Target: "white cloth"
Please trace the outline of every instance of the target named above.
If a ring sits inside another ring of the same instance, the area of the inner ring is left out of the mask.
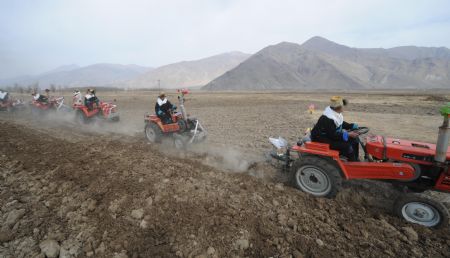
[[[167,98],[164,98],[163,100],[160,98],[158,98],[157,101],[158,105],[161,106],[167,103]]]
[[[80,92],[76,92],[75,94],[74,92],[73,100],[73,104],[76,104],[81,105],[82,103],[82,97]]]
[[[271,143],[278,149],[284,148],[287,147],[287,143],[288,144],[286,140],[279,136],[278,138],[273,138],[269,137],[269,139],[270,143]]]
[[[339,113],[330,108],[330,106],[329,106],[324,110],[323,115],[324,115],[328,118],[333,120],[336,126],[339,127],[343,124],[344,119],[342,113]]]
[[[88,100],[92,98],[93,96],[93,95],[88,93],[88,94],[85,95],[85,98]]]
[[[0,91],[0,100],[3,100],[6,96],[8,93],[9,92],[6,92]]]
[[[40,96],[40,95],[41,94],[37,93],[33,96],[34,100],[38,100]]]

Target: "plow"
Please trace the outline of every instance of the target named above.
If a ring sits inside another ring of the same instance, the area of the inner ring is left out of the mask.
[[[289,146],[288,142],[282,138],[268,138],[274,148],[268,153],[269,161],[278,167],[281,172],[289,175],[291,183],[300,190],[313,196],[329,198],[335,197],[341,188],[343,180],[365,179],[386,181],[402,192],[395,201],[393,212],[407,221],[427,227],[440,228],[448,226],[449,220],[449,213],[447,208],[441,203],[422,193],[426,191],[450,192],[450,172],[449,168],[450,154],[448,143],[450,136],[449,120],[450,114],[450,103],[440,109],[440,113],[443,117],[443,123],[439,128],[437,144],[391,138],[378,135],[368,135],[369,129],[364,127],[354,130],[358,135],[359,144],[364,153],[364,159],[360,161],[348,161],[335,150],[330,149],[328,144],[310,141],[309,137],[305,137],[294,145]],[[365,140],[360,139],[365,135]]]

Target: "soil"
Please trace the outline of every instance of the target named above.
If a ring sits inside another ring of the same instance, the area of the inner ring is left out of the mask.
[[[115,99],[121,113],[121,121],[115,124],[103,122],[82,126],[75,124],[70,114],[51,114],[47,117],[33,118],[27,111],[0,114],[0,257],[51,257],[56,252],[62,257],[379,257],[447,257],[450,252],[450,229],[434,230],[410,224],[392,215],[392,204],[399,193],[388,184],[370,181],[345,181],[344,188],[335,199],[314,198],[290,186],[289,175],[283,175],[264,162],[264,153],[269,147],[267,137],[282,135],[293,143],[316,120],[326,103],[327,96],[312,93],[195,93],[189,96],[186,105],[188,111],[200,119],[209,132],[208,141],[185,152],[176,151],[170,143],[154,145],[146,143],[143,133],[143,113],[151,111],[156,93],[117,93],[112,92],[104,95],[105,99]],[[345,115],[347,120],[370,126],[373,133],[434,142],[441,119],[438,113],[439,101],[425,101],[425,95],[394,95],[378,94],[348,94],[351,104]],[[306,109],[312,102],[318,110],[309,115]],[[442,195],[443,201],[448,201],[448,195]]]

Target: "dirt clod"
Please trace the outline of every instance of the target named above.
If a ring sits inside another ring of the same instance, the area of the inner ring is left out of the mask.
[[[43,241],[39,244],[39,248],[40,247],[42,253],[45,254],[46,257],[51,258],[57,258],[60,252],[60,248],[59,243],[54,240],[48,239]]]
[[[419,239],[418,233],[411,227],[403,227],[402,229],[407,238],[411,241],[418,241]]]
[[[141,207],[140,209],[136,209],[131,212],[131,216],[136,219],[140,219],[142,218],[144,214],[144,211]]]
[[[25,209],[12,209],[8,214],[6,219],[5,224],[10,227],[14,226],[18,221],[20,219],[25,215],[26,211]]]

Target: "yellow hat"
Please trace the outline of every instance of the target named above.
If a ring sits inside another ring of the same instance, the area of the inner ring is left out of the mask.
[[[159,97],[161,97],[165,96],[165,91],[164,93],[163,91],[159,93]]]
[[[331,96],[330,103],[330,107],[335,108],[336,108],[344,106],[344,99],[340,96],[333,96],[332,98]]]

